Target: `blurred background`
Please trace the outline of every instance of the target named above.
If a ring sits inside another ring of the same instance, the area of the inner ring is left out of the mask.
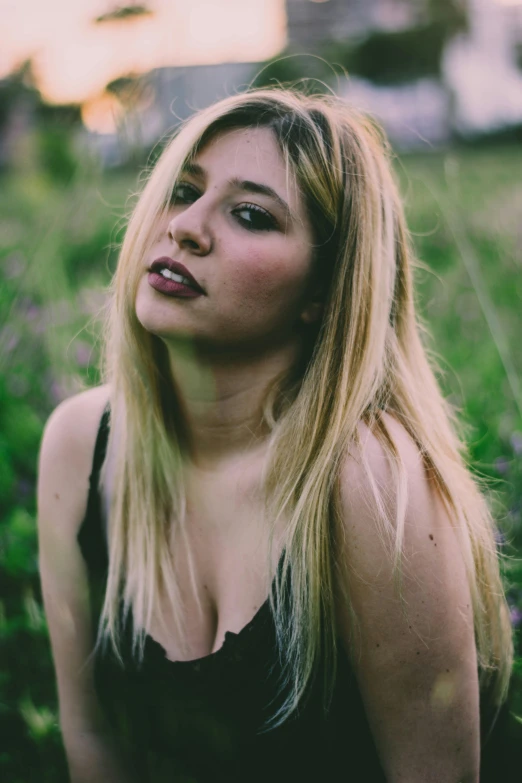
[[[496,738],[506,770],[494,780],[521,780],[522,667],[520,632],[522,617],[522,277],[522,0],[154,0],[141,4],[118,5],[108,0],[0,0],[0,761],[0,778],[10,783],[66,781],[66,765],[59,735],[54,677],[38,579],[35,501],[36,462],[43,425],[51,410],[65,397],[98,382],[99,318],[129,212],[144,168],[155,159],[170,131],[193,111],[251,85],[296,82],[335,93],[375,115],[391,138],[410,226],[422,267],[418,277],[418,307],[434,335],[432,347],[442,365],[441,385],[468,425],[473,471],[490,482],[492,503],[502,531],[498,544],[506,555],[504,570],[518,652],[509,704],[499,720]]]

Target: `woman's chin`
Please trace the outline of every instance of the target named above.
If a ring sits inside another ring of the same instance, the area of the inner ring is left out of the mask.
[[[156,318],[144,319],[138,318],[142,326],[146,331],[162,340],[166,343],[172,342],[192,340],[196,337],[193,330],[189,329],[177,324],[173,324],[172,321],[167,323],[163,320]]]
[[[170,306],[165,306],[162,302],[152,301],[151,297],[138,295],[135,305],[135,311],[137,319],[145,330],[160,337],[174,337],[177,335],[191,336],[192,331],[187,323],[183,323],[187,319],[183,317],[183,313],[176,312],[176,308]]]

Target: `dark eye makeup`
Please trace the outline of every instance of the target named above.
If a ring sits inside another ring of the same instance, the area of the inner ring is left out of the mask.
[[[187,183],[180,182],[174,185],[170,201],[171,205],[186,203],[193,203],[199,196],[199,192],[192,186]]]
[[[249,203],[243,203],[234,209],[232,213],[236,218],[239,224],[248,230],[253,231],[269,231],[277,228],[277,221],[269,212],[257,205]],[[196,188],[188,183],[180,182],[174,186],[170,202],[171,206],[182,204],[190,204],[195,202],[199,198],[200,194]]]

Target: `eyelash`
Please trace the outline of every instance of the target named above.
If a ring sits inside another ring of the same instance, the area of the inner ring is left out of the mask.
[[[245,203],[234,209],[233,213],[241,226],[250,231],[268,231],[276,229],[277,225],[276,221],[270,213],[257,205],[250,203]],[[191,204],[199,197],[198,191],[192,186],[186,183],[180,183],[174,187],[171,199],[171,205],[175,205],[181,203],[187,203],[188,199],[187,196],[180,196],[180,191],[186,190],[191,191],[194,197]],[[256,214],[259,220],[261,217],[261,225],[253,226],[254,221],[245,219],[240,217],[238,213],[247,211]]]

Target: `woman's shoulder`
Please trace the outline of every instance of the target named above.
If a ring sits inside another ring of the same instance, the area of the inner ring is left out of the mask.
[[[357,437],[352,446],[346,453],[341,464],[341,489],[349,490],[352,497],[354,493],[364,495],[371,485],[366,468],[369,468],[376,481],[384,491],[393,489],[395,479],[388,450],[383,443],[392,444],[391,448],[405,469],[409,482],[417,488],[427,480],[421,450],[406,428],[394,414],[383,411],[376,422],[371,426],[361,421],[357,427]]]
[[[45,426],[40,448],[38,476],[38,490],[39,524],[45,524],[45,519],[61,517],[71,534],[75,534],[84,516],[87,500],[92,463],[97,434],[103,412],[110,398],[110,389],[108,385],[102,385],[81,392],[64,400],[52,412]]]
[[[384,585],[391,583],[398,552],[403,551],[402,566],[414,580],[419,576],[428,583],[430,575],[437,579],[442,567],[461,573],[463,564],[462,543],[457,532],[457,525],[446,504],[442,493],[415,439],[397,417],[385,412],[376,425],[359,424],[357,445],[347,453],[341,464],[340,477],[340,507],[343,538],[347,545],[346,556],[361,573],[379,574]]]
[[[46,423],[42,440],[42,450],[52,449],[57,452],[54,456],[62,455],[67,458],[67,462],[84,473],[90,469],[96,437],[102,414],[110,398],[110,386],[106,384],[88,389],[63,400],[52,412]]]
[[[92,436],[92,429],[94,422],[96,431],[102,413],[110,398],[110,387],[108,383],[87,389],[65,399],[57,405],[48,418],[45,430],[51,430],[58,433],[63,437],[73,436],[80,441],[85,437]]]
[[[342,568],[342,595],[350,598],[339,603],[339,624],[344,645],[351,659],[359,683],[368,718],[389,775],[419,780],[423,769],[435,770],[433,779],[461,779],[478,764],[478,680],[472,604],[463,551],[454,520],[430,476],[419,447],[404,425],[388,414],[377,427],[360,426],[358,450],[344,461],[341,472],[341,502],[342,536],[336,558]],[[383,442],[391,439],[392,458]],[[447,751],[459,745],[459,755]]]

